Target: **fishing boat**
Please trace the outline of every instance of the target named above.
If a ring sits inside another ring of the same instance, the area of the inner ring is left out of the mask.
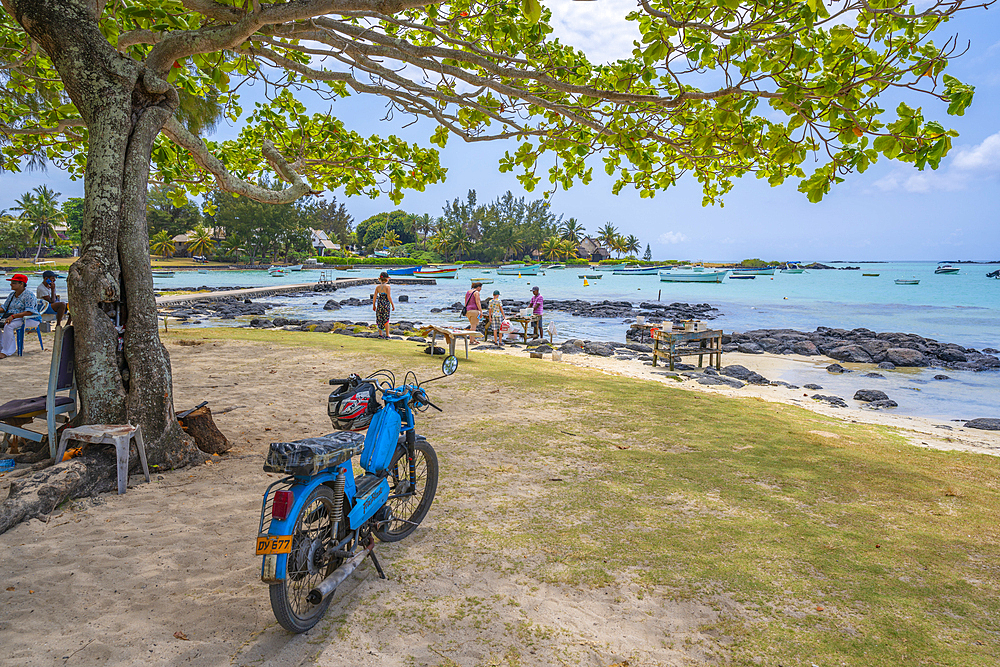
[[[197,272],[199,274],[207,274],[209,270],[205,269],[198,269]]]
[[[732,274],[735,275],[762,275],[773,276],[775,272],[775,267],[750,268],[741,268],[733,269]]]
[[[577,278],[583,279],[587,279],[594,280],[603,278],[603,274],[579,274]]]
[[[169,278],[174,277],[175,273],[172,271],[160,271],[154,270],[151,275],[155,278]]]
[[[285,273],[284,269],[280,267],[272,267],[268,269],[268,274],[272,277],[283,276]]]
[[[954,275],[959,273],[960,269],[952,266],[948,263],[942,261],[935,270],[935,274],[941,274]]]
[[[798,267],[792,267],[790,268],[786,268],[780,269],[780,273],[795,274],[801,274],[805,272],[805,269]]]
[[[473,283],[490,284],[494,283],[494,278],[479,278],[475,279],[471,279],[472,284]]]
[[[727,274],[727,270],[710,272],[706,271],[701,273],[689,272],[660,271],[659,276],[661,282],[694,282],[721,283]]]
[[[648,267],[638,266],[617,267],[613,272],[614,275],[658,275],[662,267],[656,266],[650,266]]]
[[[919,285],[919,279],[905,279],[901,278],[894,280],[895,284],[900,285]]]
[[[514,264],[510,265],[502,265],[497,270],[497,275],[520,275],[535,276],[541,268],[541,264],[528,265],[520,264]]]
[[[545,267],[543,267],[547,270],[554,270],[565,269],[567,265],[563,264],[553,264]]]
[[[413,275],[415,271],[419,270],[423,267],[419,265],[415,266],[402,268],[387,269],[386,273],[391,276],[402,276]]]
[[[443,278],[455,278],[459,270],[458,268],[449,268],[423,267],[411,273],[413,276],[418,277]]]
[[[303,267],[302,263],[301,265],[297,265],[286,267],[285,271],[290,271],[297,272],[302,271]]]
[[[752,280],[757,277],[753,275],[730,275],[729,278],[731,280]]]
[[[881,274],[877,273],[862,273],[863,277],[877,277]]]
[[[618,268],[619,265],[598,265],[597,267],[593,267],[598,271],[613,271]]]

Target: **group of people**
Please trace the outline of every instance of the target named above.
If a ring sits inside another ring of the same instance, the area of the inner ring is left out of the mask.
[[[43,279],[34,295],[26,289],[28,278],[23,274],[15,274],[6,280],[10,283],[11,291],[0,308],[0,325],[2,329],[0,336],[0,360],[16,354],[16,337],[18,330],[24,327],[38,326],[43,312],[51,306],[59,324],[67,312],[67,304],[59,299],[55,286],[56,274],[48,270],[43,273]]]
[[[503,348],[503,324],[505,317],[500,290],[494,290],[492,298],[489,302],[487,314],[493,334],[495,344]],[[470,330],[477,330],[483,311],[480,294],[483,284],[479,282],[473,282],[470,290],[465,294],[464,314],[468,317]],[[538,285],[532,287],[532,297],[529,303],[532,310],[532,334],[534,338],[542,338],[542,318],[544,310],[544,300],[540,293]]]

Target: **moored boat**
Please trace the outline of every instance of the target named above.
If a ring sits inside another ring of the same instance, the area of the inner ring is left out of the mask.
[[[741,268],[733,269],[732,274],[735,275],[764,275],[773,276],[775,272],[775,267],[750,268]]]
[[[494,283],[495,278],[479,278],[475,279],[471,279],[472,284],[473,283],[490,284]]]
[[[895,284],[900,285],[918,285],[920,281],[914,278],[912,279],[905,279],[902,278],[894,280]]]
[[[175,273],[172,271],[160,271],[154,270],[151,275],[155,278],[167,278],[174,277]]]
[[[721,283],[727,274],[728,270],[712,271],[714,272],[705,271],[700,273],[690,272],[684,272],[660,271],[659,276],[661,282],[694,282]]]
[[[285,267],[286,272],[287,271],[291,271],[295,272],[302,271],[304,265],[300,264],[299,265],[295,265],[287,267]]]
[[[729,278],[731,280],[752,280],[757,277],[753,275],[730,275]]]
[[[413,267],[397,268],[389,269],[385,272],[390,276],[400,276],[413,275],[415,271],[422,269],[422,265],[412,266]]]
[[[780,271],[781,273],[796,274],[801,274],[805,272],[805,269],[799,268],[788,268],[786,269],[781,269]]]
[[[268,274],[273,277],[279,276],[283,276],[285,273],[284,269],[280,267],[270,267],[268,270]]]
[[[497,275],[524,275],[533,276],[537,275],[541,267],[540,264],[529,265],[517,264],[500,266],[497,270]]]
[[[545,267],[543,267],[547,270],[552,270],[565,269],[567,265],[563,264],[553,264]]]
[[[960,273],[960,268],[951,266],[949,263],[943,262],[937,266],[935,270],[935,274],[941,274],[954,275]]]
[[[881,274],[877,273],[863,273],[862,276],[865,277],[877,277]]]
[[[584,279],[589,279],[593,280],[598,279],[602,279],[604,274],[579,274],[577,278]]]
[[[662,268],[658,266],[651,266],[647,267],[639,266],[617,267],[613,272],[614,275],[657,275]]]
[[[423,267],[418,270],[414,271],[412,275],[416,277],[447,278],[456,278],[456,275],[459,270],[458,268],[445,268]]]

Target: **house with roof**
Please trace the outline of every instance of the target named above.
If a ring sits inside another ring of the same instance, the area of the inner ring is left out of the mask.
[[[598,262],[610,258],[610,252],[597,240],[587,236],[582,239],[577,247],[577,255],[579,258],[588,259],[593,262]]]
[[[187,246],[195,237],[194,231],[190,230],[184,233],[174,236],[171,240],[175,247],[173,257],[186,257],[191,256]],[[224,227],[214,227],[209,229],[212,238],[217,245],[225,240],[226,236]]]
[[[325,256],[327,251],[339,251],[341,248],[340,244],[334,243],[324,231],[310,228],[311,244],[318,256]]]

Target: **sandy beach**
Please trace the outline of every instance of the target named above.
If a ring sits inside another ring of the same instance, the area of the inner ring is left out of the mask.
[[[268,443],[330,432],[325,409],[325,379],[371,368],[390,345],[413,346],[413,342],[390,342],[349,360],[331,361],[321,350],[237,341],[168,340],[174,371],[175,401],[178,411],[208,399],[219,427],[235,445],[231,451],[201,467],[154,474],[149,485],[133,474],[127,495],[109,494],[64,504],[45,520],[31,520],[0,536],[0,665],[342,665],[479,664],[690,665],[716,661],[714,638],[704,630],[733,602],[711,594],[700,600],[676,600],[654,589],[639,589],[626,575],[611,586],[585,587],[545,583],[522,573],[516,561],[544,558],[544,554],[497,552],[470,543],[459,548],[450,541],[453,527],[481,516],[485,480],[506,464],[471,438],[460,406],[481,401],[494,405],[498,417],[542,423],[559,419],[534,402],[528,389],[497,404],[496,385],[450,379],[434,385],[434,398],[446,411],[421,416],[421,425],[442,459],[442,483],[430,517],[410,539],[379,547],[389,578],[380,581],[368,563],[339,590],[325,620],[308,634],[290,636],[275,623],[253,551],[261,491],[272,479],[260,469]],[[1000,453],[1000,434],[881,412],[832,408],[783,387],[718,388],[677,381],[642,363],[568,354],[555,363],[547,356],[538,365],[560,363],[588,371],[659,382],[703,392],[797,405],[835,418],[896,428],[915,446],[991,454]],[[0,402],[37,393],[48,370],[49,354],[34,353],[4,360]],[[817,363],[817,358],[726,354],[724,364],[738,363],[767,376],[784,364]],[[537,480],[528,479],[517,492],[531,495]],[[7,497],[10,480],[0,475],[0,497]],[[523,349],[470,353],[524,355]],[[430,376],[436,360],[418,372]]]

